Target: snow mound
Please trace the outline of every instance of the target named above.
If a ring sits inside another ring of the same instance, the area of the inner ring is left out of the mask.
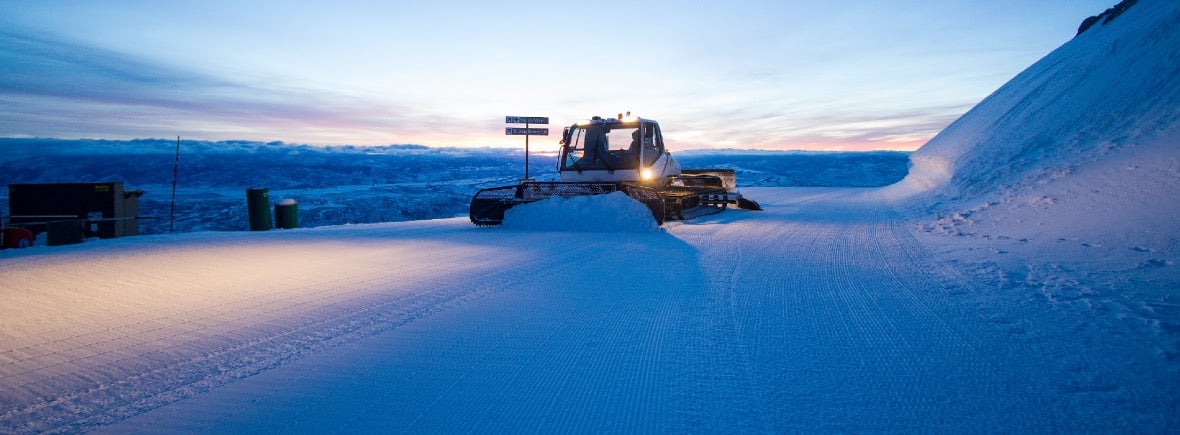
[[[911,156],[911,171],[904,180],[869,195],[881,194],[916,219],[919,238],[940,250],[935,255],[951,258],[977,282],[1032,300],[1044,300],[1048,309],[1104,328],[1113,337],[1163,337],[1158,344],[1143,347],[1168,361],[1180,361],[1180,310],[1176,310],[1176,289],[1180,288],[1180,218],[1180,80],[1180,0],[1127,0],[1100,21],[1088,19],[1087,29],[1018,75],[957,120]]]
[[[1070,171],[1122,152],[1143,156],[1173,153],[1176,147],[1175,132],[1180,115],[1180,31],[1180,2],[1169,0],[1144,0],[1130,3],[1118,18],[1089,28],[1012,79],[910,156],[912,167],[906,179],[884,190],[890,198],[930,197],[949,199],[973,199],[1005,189],[1015,190],[1054,181]],[[1138,181],[1128,177],[1127,186]]]
[[[651,232],[659,229],[649,209],[643,204],[621,192],[615,192],[611,194],[573,197],[569,198],[555,197],[540,201],[516,206],[506,211],[502,226],[507,228],[575,232]]]
[[[1085,258],[1094,258],[1099,246],[1108,259],[1126,258],[1109,270],[1135,268],[1140,260],[1156,264],[1175,264],[1180,258],[1180,183],[1180,60],[1180,2],[1172,0],[1141,0],[1121,3],[1123,14],[1093,25],[1012,79],[911,155],[911,170],[905,179],[877,193],[916,213],[927,216],[926,232],[977,240],[1018,240],[1029,246],[997,248],[997,252],[1019,252],[1046,261],[1072,264]],[[1085,247],[1082,253],[1063,248],[1050,252],[1024,252],[1046,243]],[[1122,254],[1151,252],[1146,260]],[[1172,269],[1163,269],[1158,278],[1166,280]]]

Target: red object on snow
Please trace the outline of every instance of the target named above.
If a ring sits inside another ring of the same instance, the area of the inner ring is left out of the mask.
[[[23,228],[10,227],[3,230],[4,234],[4,239],[3,248],[25,248],[33,245],[34,237],[31,231]]]

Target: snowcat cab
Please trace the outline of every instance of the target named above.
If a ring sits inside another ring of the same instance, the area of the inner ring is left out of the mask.
[[[682,170],[680,165],[665,148],[662,134],[656,120],[621,115],[617,118],[598,117],[564,128],[557,167],[561,181],[535,181],[527,179],[516,185],[481,189],[472,199],[469,210],[471,222],[479,226],[500,225],[506,210],[516,205],[542,200],[555,196],[568,197],[603,194],[619,191],[646,205],[659,225],[668,220],[681,220],[724,211],[731,202],[744,209],[761,210],[756,202],[744,198],[736,191],[735,174],[733,169]]]
[[[679,176],[682,168],[665,149],[662,135],[658,123],[653,120],[634,117],[617,119],[596,117],[591,120],[580,122],[564,129],[559,158],[558,168],[561,180],[569,182],[638,182],[648,185],[667,184],[669,177]]]

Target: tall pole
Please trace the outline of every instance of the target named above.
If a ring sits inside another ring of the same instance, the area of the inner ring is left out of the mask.
[[[169,233],[174,232],[174,222],[175,204],[177,180],[177,175],[180,147],[180,135],[177,138],[173,172],[173,178],[171,199],[170,212],[170,222]]]
[[[527,180],[529,177],[529,135],[526,133],[526,139],[525,160],[525,173],[524,178]],[[530,126],[527,122],[526,125],[526,132],[527,131]]]

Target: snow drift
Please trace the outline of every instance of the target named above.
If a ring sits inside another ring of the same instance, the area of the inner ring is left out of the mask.
[[[927,232],[973,239],[960,249],[977,251],[980,267],[995,267],[1001,283],[1012,284],[1016,277],[1040,276],[1039,269],[1090,269],[1091,274],[1098,273],[1090,259],[1103,258],[1104,287],[1117,294],[1125,284],[1118,276],[1128,270],[1153,269],[1154,277],[1150,299],[1167,300],[1177,279],[1171,267],[1180,251],[1180,155],[1180,31],[1180,2],[1160,0],[1123,1],[1113,19],[1089,20],[1091,26],[1011,80],[911,155],[912,168],[906,178],[879,193],[917,211]],[[1010,259],[995,253],[1020,253]]]
[[[1142,0],[1122,2],[1112,19],[1088,20],[1089,28],[1012,79],[911,155],[911,171],[904,180],[876,192],[914,219],[915,235],[982,284],[997,291],[991,296],[1044,301],[1052,312],[1063,313],[1081,328],[1092,327],[1107,331],[1091,346],[1116,346],[1120,336],[1132,338],[1126,352],[1143,362],[1154,357],[1180,362],[1180,308],[1175,301],[1180,278],[1175,269],[1180,253],[1180,63],[1180,1]],[[1079,333],[1063,325],[1062,334]],[[1171,381],[1164,388],[1175,390],[1179,386]],[[1180,375],[1173,364],[1170,376]]]
[[[1111,154],[1132,155],[1146,162],[1175,153],[1178,138],[1177,121],[1180,117],[1180,22],[1180,3],[1164,0],[1147,0],[1138,2],[1110,22],[1092,26],[1015,77],[911,155],[912,167],[907,177],[886,191],[893,197],[926,196],[954,199],[975,199],[1007,189],[1016,190],[1053,182],[1085,166],[1099,165]],[[1118,182],[1137,185],[1141,178],[1130,174]]]
[[[659,229],[652,216],[652,212],[644,205],[620,191],[605,195],[583,196],[569,198],[553,197],[541,201],[520,205],[507,210],[502,226],[508,228],[534,230],[585,232],[646,232],[655,231]]]

